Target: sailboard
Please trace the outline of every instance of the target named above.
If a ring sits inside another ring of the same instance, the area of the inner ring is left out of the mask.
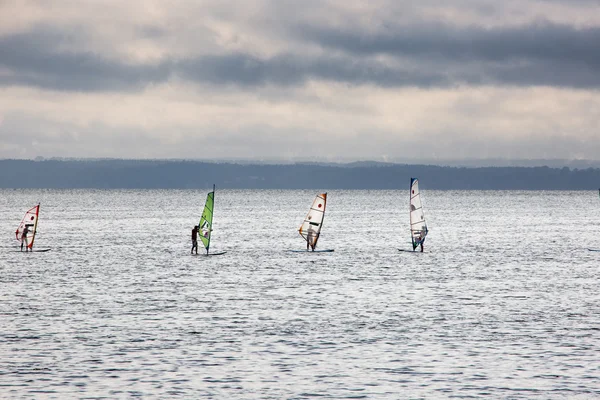
[[[227,252],[209,253],[211,239],[213,228],[214,199],[215,191],[215,187],[213,184],[213,191],[208,193],[207,197],[200,221],[198,225],[199,229],[198,234],[206,250],[206,256],[212,256],[225,254]]]
[[[428,232],[427,224],[425,219],[419,186],[418,178],[411,178],[409,193],[409,218],[411,238],[412,248],[413,252],[424,243]],[[399,249],[401,251],[405,251],[400,249]]]
[[[33,249],[28,251],[28,253],[40,253],[47,252],[51,250],[50,248],[45,248],[47,249]],[[14,251],[17,252],[22,252],[24,251],[18,250]]]
[[[327,197],[327,193],[323,193],[316,196],[310,208],[308,213],[298,231],[307,244],[307,252],[309,246],[312,251],[317,251],[316,249],[317,243],[320,237],[324,217],[326,208]],[[321,250],[321,252],[331,252],[334,250]]]
[[[20,251],[31,252],[45,252],[51,249],[47,249],[33,250],[38,223],[40,204],[38,204],[26,212],[21,222],[15,231],[16,239],[20,244]]]
[[[334,249],[327,249],[323,250],[316,250],[312,251],[308,250],[288,250],[289,252],[298,253],[325,253],[334,252]]]

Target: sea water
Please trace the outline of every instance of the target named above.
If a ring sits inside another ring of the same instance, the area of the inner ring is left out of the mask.
[[[216,191],[211,251],[228,251],[224,256],[190,256],[192,227],[199,221],[208,190],[0,190],[0,397],[69,398],[164,397],[241,399],[324,398],[600,398],[600,294],[600,253],[586,250],[600,247],[600,200],[595,192],[533,191],[434,191],[421,187],[429,233],[423,254],[397,251],[411,248],[408,227],[408,191],[330,191],[318,249],[335,249],[335,253],[291,253],[286,250],[306,248],[297,230],[319,190],[220,190]],[[41,202],[36,249],[51,248],[47,253],[20,254],[13,234],[26,210]]]

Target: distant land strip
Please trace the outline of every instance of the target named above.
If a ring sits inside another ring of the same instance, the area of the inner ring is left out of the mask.
[[[410,177],[418,177],[422,189],[453,190],[597,190],[600,186],[600,168],[579,169],[540,167],[460,167],[425,165],[412,165],[366,162],[346,164],[317,163],[275,164],[249,164],[226,162],[181,161],[173,160],[109,160],[0,160],[0,188],[61,188],[65,189],[86,188],[109,189],[188,189],[211,188],[214,183],[218,188],[261,189],[407,189]]]

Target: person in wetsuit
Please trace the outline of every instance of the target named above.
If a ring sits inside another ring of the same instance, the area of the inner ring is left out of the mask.
[[[23,251],[23,246],[25,243],[25,249],[26,253],[28,251],[27,242],[27,236],[29,232],[29,229],[27,225],[25,225],[22,233],[21,240],[21,251]]]
[[[198,226],[194,226],[194,227],[191,234],[192,244],[191,254],[193,254],[195,249],[196,254],[198,254],[198,243],[197,238],[198,230]]]
[[[312,251],[316,250],[315,249],[314,241],[316,240],[316,233],[312,227],[312,226],[309,225],[308,231],[307,234],[307,252],[309,249],[309,245],[311,249],[312,247]]]

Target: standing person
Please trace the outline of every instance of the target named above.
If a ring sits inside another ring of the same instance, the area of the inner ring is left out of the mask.
[[[25,243],[25,249],[26,253],[28,251],[27,242],[27,236],[29,232],[29,229],[27,225],[25,225],[22,233],[21,240],[21,251],[23,250],[23,246]]]
[[[198,254],[198,243],[197,238],[198,230],[198,226],[194,226],[194,227],[191,234],[192,244],[191,254],[193,254],[195,249],[196,254]]]
[[[423,252],[424,250],[424,242],[427,232],[425,227],[423,227],[420,234],[420,251]]]
[[[314,229],[309,225],[308,231],[307,234],[307,252],[309,249],[309,245],[312,249],[313,252],[315,248],[314,242],[315,238],[315,235],[316,237]]]

